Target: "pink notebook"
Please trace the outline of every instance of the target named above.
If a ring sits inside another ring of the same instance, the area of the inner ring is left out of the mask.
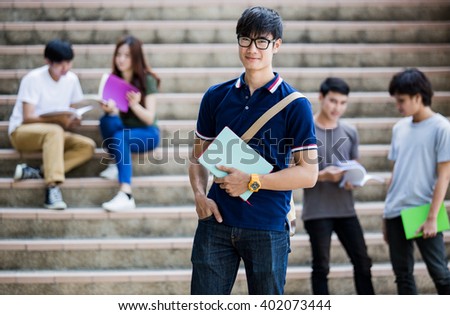
[[[132,91],[139,92],[139,89],[129,83],[121,78],[113,74],[103,74],[99,87],[99,94],[100,98],[106,101],[110,99],[114,100],[118,109],[122,112],[128,112],[128,102],[126,98],[127,92]]]

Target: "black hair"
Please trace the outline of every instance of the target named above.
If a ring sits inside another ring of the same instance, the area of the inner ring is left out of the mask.
[[[246,9],[242,14],[237,23],[236,30],[236,35],[241,36],[250,37],[251,35],[256,36],[267,34],[272,34],[274,39],[281,39],[283,32],[283,26],[282,19],[278,13],[275,10],[263,7],[257,6]]]
[[[72,49],[71,44],[68,42],[57,39],[54,39],[47,43],[44,53],[44,57],[50,61],[50,62],[54,62],[71,61],[74,57],[74,53]]]
[[[343,79],[334,77],[329,77],[324,80],[320,86],[320,93],[324,96],[330,92],[330,91],[338,93],[345,95],[348,95],[350,92],[350,88],[349,86]]]
[[[412,96],[419,94],[421,95],[423,104],[426,106],[431,106],[431,101],[433,96],[433,92],[431,84],[427,77],[422,72],[415,68],[411,68],[403,71],[394,75],[389,85],[389,92],[391,96],[398,94],[406,94]]]

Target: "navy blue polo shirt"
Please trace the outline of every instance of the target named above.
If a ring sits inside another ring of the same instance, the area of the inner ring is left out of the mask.
[[[270,108],[295,90],[276,73],[274,78],[264,86],[258,89],[250,97],[250,91],[244,80],[245,72],[239,78],[210,87],[204,95],[201,102],[197,124],[196,134],[200,139],[212,141],[226,125],[239,136],[242,136],[253,123]],[[294,101],[267,122],[248,143],[254,149],[270,163],[274,166],[273,172],[287,168],[291,153],[297,151],[317,149],[313,116],[310,101],[304,97]],[[264,230],[274,230],[281,231],[285,230],[286,216],[290,208],[291,191],[275,191],[262,189],[251,195],[247,203],[239,197],[231,197],[215,183],[207,194],[209,198],[215,200],[223,217],[223,223],[235,227]]]

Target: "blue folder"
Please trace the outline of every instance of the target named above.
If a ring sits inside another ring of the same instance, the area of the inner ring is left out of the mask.
[[[226,176],[227,173],[216,168],[216,165],[221,165],[235,168],[248,174],[267,174],[271,172],[274,167],[262,157],[258,153],[239,137],[229,128],[225,127],[203,153],[197,161],[205,167],[215,176],[219,178]],[[246,201],[252,193],[249,189],[239,196]]]

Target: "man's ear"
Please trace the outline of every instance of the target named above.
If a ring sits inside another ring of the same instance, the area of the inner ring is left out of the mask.
[[[324,98],[324,95],[320,92],[319,93],[318,98],[321,103]]]
[[[278,52],[278,50],[280,47],[282,43],[282,39],[280,38],[276,40],[273,47],[273,52],[274,54]]]
[[[423,103],[422,96],[420,93],[418,93],[414,95],[413,94],[412,99],[416,102]]]

